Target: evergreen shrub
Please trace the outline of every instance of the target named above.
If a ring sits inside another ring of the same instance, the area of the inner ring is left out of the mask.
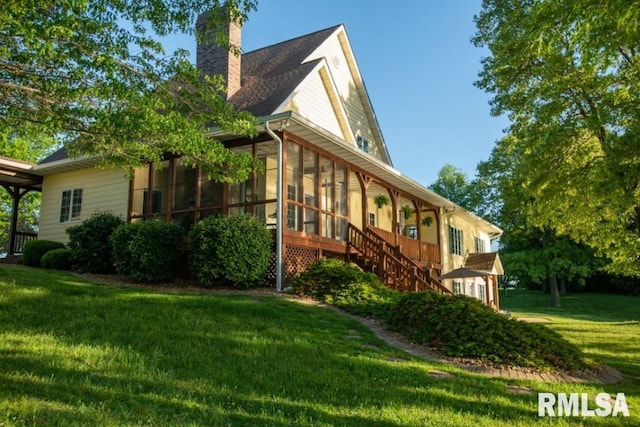
[[[397,297],[398,293],[384,286],[374,273],[365,272],[356,265],[335,259],[321,259],[313,264],[304,272],[292,279],[289,283],[295,294],[310,296],[314,298],[339,307],[357,315],[384,318]]]
[[[183,231],[180,225],[154,220],[120,225],[113,233],[110,240],[113,250],[113,258],[116,271],[120,274],[127,275],[138,281],[147,282],[158,282],[171,280],[175,278],[178,272],[182,253]]]
[[[64,248],[65,246],[63,243],[46,240],[33,240],[26,243],[23,250],[23,261],[24,265],[35,267],[40,267],[42,258],[46,253],[52,250]]]
[[[498,363],[546,368],[552,367],[571,370],[585,367],[584,357],[580,350],[557,333],[542,325],[522,322],[497,313],[477,299],[462,295],[449,296],[432,292],[404,293],[392,308],[387,321],[388,326],[418,344],[423,344],[437,349],[450,356],[475,358]]]
[[[93,273],[112,273],[115,271],[113,263],[112,252],[110,237],[117,227],[124,223],[122,219],[108,212],[100,212],[94,214],[79,225],[68,228],[66,231],[69,237],[69,247],[73,253],[73,258],[80,272]]]
[[[240,288],[248,288],[265,284],[271,253],[272,234],[266,229],[264,223],[253,217],[246,215],[234,215],[232,216],[214,216],[206,218],[192,227],[190,231],[188,241],[189,265],[192,276],[201,284],[205,286],[212,286],[217,284],[234,286]]]
[[[65,270],[70,270],[73,264],[72,257],[72,250],[68,248],[60,248],[58,249],[54,249],[47,252],[42,256],[41,261],[41,266],[46,269]]]

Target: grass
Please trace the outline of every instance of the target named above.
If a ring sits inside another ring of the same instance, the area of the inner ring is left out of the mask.
[[[327,309],[269,296],[166,293],[91,284],[71,274],[18,267],[0,267],[0,426],[27,425],[109,425],[306,426],[429,426],[640,425],[637,368],[626,355],[617,366],[631,378],[621,385],[605,386],[594,384],[552,384],[480,376],[437,363],[419,360],[386,345],[358,322]],[[576,392],[592,394],[626,392],[632,417],[624,419],[537,418],[537,392]],[[506,390],[507,383],[533,388],[533,395],[511,394]],[[451,379],[435,379],[428,374],[434,370],[450,372],[456,376]],[[503,298],[505,306],[517,298]],[[535,314],[533,305],[526,310]]]

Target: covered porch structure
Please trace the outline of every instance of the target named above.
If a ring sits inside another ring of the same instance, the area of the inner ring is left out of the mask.
[[[7,252],[9,256],[22,253],[25,243],[29,241],[37,238],[37,233],[29,231],[19,230],[19,214],[20,202],[25,195],[32,191],[36,191],[40,192],[42,189],[42,177],[33,173],[34,164],[0,156],[0,186],[6,190],[11,198],[10,216],[9,237],[7,247]]]

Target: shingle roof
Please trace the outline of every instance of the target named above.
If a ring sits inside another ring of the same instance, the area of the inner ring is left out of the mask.
[[[311,53],[335,31],[340,26],[335,26],[244,54],[242,55],[242,72],[241,87],[229,100],[237,109],[249,111],[256,116],[264,116],[272,114],[276,109],[294,90],[320,60],[316,60],[306,63],[302,63]]]
[[[258,117],[272,114],[303,80],[321,59],[302,64],[302,62],[341,25],[337,25],[329,28],[246,53],[242,54],[241,87],[228,101],[237,109],[247,111]],[[47,163],[68,158],[66,151],[62,148],[39,163]]]
[[[490,252],[488,253],[472,253],[467,256],[464,267],[475,270],[490,272],[496,267],[496,262],[500,263],[498,253],[496,252]]]

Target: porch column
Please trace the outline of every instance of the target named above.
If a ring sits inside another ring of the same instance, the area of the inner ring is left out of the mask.
[[[368,226],[368,200],[367,196],[368,186],[373,179],[359,172],[355,172],[361,187],[362,207],[362,226],[363,232]]]
[[[421,213],[422,209],[422,203],[418,200],[413,200],[414,209],[416,217],[416,223],[417,239],[419,243],[419,258],[422,262],[423,258],[422,231],[421,232],[422,226],[422,217]]]
[[[390,197],[392,206],[392,232],[394,233],[395,239],[394,245],[398,247],[398,208],[397,203],[399,195],[399,192],[393,189],[386,189]]]
[[[9,242],[8,255],[14,255],[16,251],[16,236],[18,223],[18,219],[20,200],[32,189],[24,189],[24,191],[21,191],[20,187],[14,186],[2,185],[7,191],[12,198],[12,212],[10,224],[9,238]]]

